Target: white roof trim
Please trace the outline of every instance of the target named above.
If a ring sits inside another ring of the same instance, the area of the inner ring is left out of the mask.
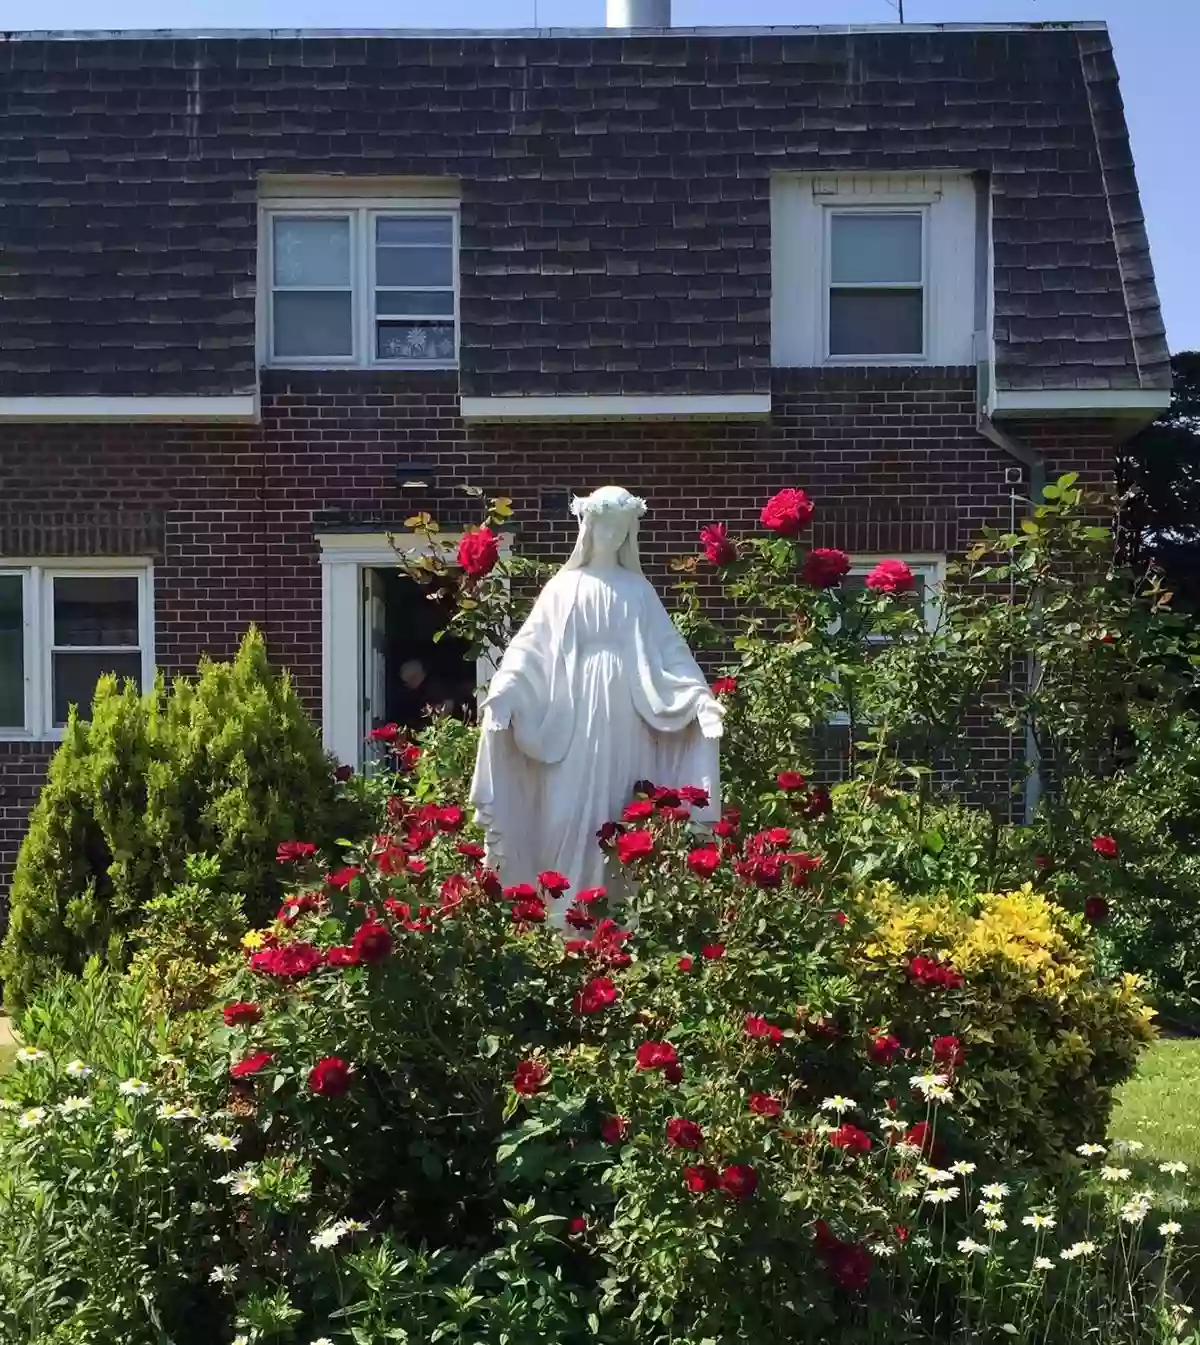
[[[1044,414],[1086,415],[1090,414],[1143,416],[1150,419],[1170,406],[1171,394],[1168,390],[1118,389],[1029,389],[1025,390],[994,390],[989,394],[987,410],[989,415],[1035,416]]]
[[[532,396],[461,397],[461,414],[464,420],[518,421],[523,420],[587,420],[666,418],[736,418],[765,417],[771,413],[771,394],[735,394],[731,395],[676,395]]]
[[[0,398],[0,421],[51,421],[62,422],[113,421],[181,421],[204,420],[253,422],[259,419],[259,396],[252,394],[224,396],[41,397],[37,396]]]

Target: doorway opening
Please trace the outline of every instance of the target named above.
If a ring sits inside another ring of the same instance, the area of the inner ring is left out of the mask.
[[[466,641],[450,635],[437,636],[448,626],[452,612],[451,600],[432,600],[428,590],[397,569],[385,567],[363,567],[364,641],[364,733],[382,724],[393,723],[414,733],[427,725],[433,713],[447,712],[473,723],[478,672]]]

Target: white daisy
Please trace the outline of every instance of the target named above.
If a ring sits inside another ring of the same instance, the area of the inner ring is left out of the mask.
[[[920,1195],[923,1189],[920,1183],[911,1180],[907,1180],[900,1183],[897,1188],[898,1193],[902,1199],[915,1199]]]
[[[232,1174],[233,1180],[228,1183],[233,1193],[237,1195],[250,1195],[258,1191],[262,1185],[262,1179],[249,1168],[243,1168],[238,1173]]]
[[[888,1132],[902,1132],[908,1130],[908,1123],[897,1119],[890,1115],[876,1118],[878,1127],[881,1131]]]
[[[821,1110],[831,1111],[840,1114],[846,1111],[858,1109],[856,1102],[852,1099],[840,1094],[825,1098],[819,1105]]]
[[[93,1071],[81,1060],[75,1059],[66,1064],[65,1071],[68,1076],[74,1078],[84,1078],[90,1075]]]
[[[160,1119],[173,1120],[189,1120],[198,1118],[198,1113],[192,1108],[186,1106],[170,1103],[164,1103],[157,1110],[156,1114]]]
[[[1092,1157],[1106,1153],[1106,1147],[1098,1143],[1084,1143],[1077,1146],[1076,1152],[1082,1156],[1087,1157]]]
[[[208,1133],[203,1136],[201,1142],[207,1147],[220,1152],[232,1152],[239,1146],[240,1142],[238,1138],[218,1133]]]
[[[929,1249],[932,1245],[932,1239],[926,1234],[916,1234],[912,1239],[914,1245],[919,1248],[924,1249]]]
[[[1159,1234],[1165,1237],[1170,1238],[1179,1234],[1182,1230],[1182,1224],[1172,1220],[1159,1225],[1158,1230]]]
[[[26,1109],[22,1112],[18,1120],[18,1126],[22,1129],[32,1129],[43,1123],[47,1116],[46,1108],[37,1106]]]
[[[1033,1263],[1033,1269],[1041,1271],[1048,1271],[1054,1269],[1054,1263],[1050,1258],[1043,1256],[1037,1256]]]
[[[890,1244],[879,1242],[870,1245],[869,1250],[877,1257],[887,1258],[896,1255],[896,1248]]]
[[[60,1114],[67,1117],[89,1110],[92,1106],[91,1099],[83,1096],[68,1096],[57,1108]]]
[[[133,1077],[120,1083],[118,1087],[119,1094],[128,1097],[138,1097],[146,1095],[150,1090],[150,1085],[139,1078]]]
[[[1113,1141],[1112,1148],[1115,1153],[1135,1154],[1144,1150],[1145,1146],[1143,1142],[1139,1140],[1124,1140],[1122,1139]]]
[[[949,1081],[949,1076],[943,1073],[924,1073],[910,1076],[910,1083],[913,1088],[928,1097],[930,1089],[947,1085]]]
[[[989,1183],[980,1188],[982,1195],[990,1200],[999,1200],[1011,1193],[1010,1187],[1004,1183]]]
[[[1174,1160],[1160,1163],[1158,1168],[1159,1172],[1165,1175],[1182,1175],[1188,1172],[1188,1164],[1178,1160]]]
[[[1051,1215],[1039,1214],[1032,1214],[1023,1217],[1022,1224],[1037,1230],[1049,1229],[1055,1227],[1056,1223],[1056,1219]]]
[[[984,1219],[984,1226],[988,1231],[995,1232],[1002,1232],[1006,1230],[1008,1226],[1007,1221],[1000,1217],[992,1216]]]
[[[356,1219],[345,1219],[340,1222],[341,1226],[345,1232],[350,1233],[365,1232],[368,1227],[367,1223]]]
[[[1126,1202],[1119,1211],[1119,1216],[1123,1222],[1136,1225],[1141,1223],[1150,1210],[1150,1202],[1135,1198]]]
[[[209,1275],[209,1282],[219,1284],[232,1282],[236,1280],[236,1268],[230,1265],[222,1265],[214,1268]]]
[[[961,1160],[951,1164],[949,1171],[956,1175],[969,1175],[974,1173],[977,1168],[977,1164],[973,1162]]]
[[[131,1138],[133,1131],[127,1127],[116,1127],[113,1131],[113,1139],[117,1141],[121,1141]]]
[[[901,1141],[895,1145],[895,1151],[896,1155],[902,1158],[907,1159],[918,1157],[922,1154],[923,1150],[920,1146],[914,1143],[906,1141]]]
[[[923,1195],[923,1199],[926,1203],[937,1204],[945,1204],[951,1202],[959,1195],[958,1187],[935,1187],[927,1190]]]
[[[918,1175],[924,1178],[928,1184],[935,1185],[954,1183],[954,1174],[952,1170],[939,1169],[923,1164],[917,1168]]]
[[[329,1337],[320,1337],[311,1342],[311,1345],[334,1345],[334,1343]]]
[[[1003,1207],[997,1202],[988,1200],[984,1200],[979,1203],[977,1208],[979,1212],[989,1216],[995,1216],[1001,1214]]]
[[[317,1250],[335,1247],[345,1234],[345,1230],[340,1223],[335,1223],[319,1231],[310,1238],[310,1245]]]
[[[15,1060],[20,1063],[34,1063],[42,1060],[46,1058],[46,1053],[36,1048],[22,1047],[15,1052]]]
[[[969,1237],[960,1240],[957,1245],[959,1252],[969,1255],[982,1254],[988,1253],[988,1246]]]
[[[954,1095],[953,1091],[950,1087],[943,1085],[935,1085],[929,1089],[926,1095],[929,1101],[940,1103],[947,1103],[953,1100]]]
[[[1113,1183],[1129,1179],[1131,1172],[1129,1168],[1105,1165],[1101,1167],[1099,1174],[1102,1181]]]
[[[1089,1241],[1079,1241],[1060,1251],[1060,1259],[1067,1260],[1074,1260],[1080,1257],[1093,1254],[1097,1249],[1095,1244]]]

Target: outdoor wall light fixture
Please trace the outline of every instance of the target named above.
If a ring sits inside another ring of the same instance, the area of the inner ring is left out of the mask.
[[[433,462],[423,461],[410,461],[396,465],[395,474],[397,483],[402,489],[421,491],[429,489],[436,470]]]

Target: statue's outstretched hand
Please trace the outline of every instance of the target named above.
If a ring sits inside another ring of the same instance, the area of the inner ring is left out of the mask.
[[[511,725],[512,708],[511,703],[502,692],[485,700],[484,707],[485,711],[484,722],[485,728],[489,731],[502,731],[508,729]]]
[[[707,739],[720,739],[723,735],[723,726],[724,708],[713,697],[701,704],[697,712],[697,720],[703,736]]]

